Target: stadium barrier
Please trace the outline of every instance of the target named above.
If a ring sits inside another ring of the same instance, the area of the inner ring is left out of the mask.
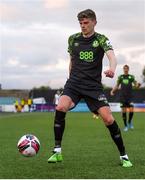
[[[31,111],[33,112],[37,111],[35,112],[51,112],[55,111],[55,106],[52,104],[33,104],[31,108]],[[87,107],[86,103],[78,103],[78,104],[75,108],[70,111],[72,112],[89,112],[89,108]],[[13,105],[0,105],[0,112],[16,112],[15,106]],[[145,112],[145,103],[135,103],[134,106],[134,112]],[[109,103],[110,107],[112,112],[121,112],[120,103]],[[23,111],[24,112],[28,112],[29,110],[28,105],[25,105]]]
[[[15,106],[13,105],[1,105],[0,108],[0,112],[16,112]],[[28,105],[25,105],[23,111],[24,112],[28,112]],[[19,110],[19,112],[20,112],[20,111]]]
[[[89,108],[87,107],[86,103],[79,103],[75,108],[70,111],[75,112],[89,112]],[[145,103],[134,103],[134,107],[133,111],[136,112],[145,112]],[[110,107],[112,112],[121,112],[120,103],[109,103]]]

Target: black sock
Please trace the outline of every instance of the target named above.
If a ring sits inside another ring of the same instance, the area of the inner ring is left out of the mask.
[[[121,137],[121,132],[115,120],[113,123],[113,124],[107,126],[108,130],[109,129],[111,136],[117,147],[119,151],[121,156],[125,155],[126,153],[125,152],[125,148],[123,142],[122,135]]]
[[[54,128],[55,142],[55,147],[61,147],[61,143],[64,130],[65,126],[65,117],[66,113],[65,112],[57,111],[56,109],[55,115]]]
[[[128,119],[129,125],[131,123],[133,116],[134,113],[133,112],[129,112],[129,121]]]
[[[123,112],[122,115],[123,120],[124,124],[124,126],[127,126],[127,117],[126,112]]]

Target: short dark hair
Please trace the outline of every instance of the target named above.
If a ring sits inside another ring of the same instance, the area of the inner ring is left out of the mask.
[[[79,12],[77,16],[79,21],[84,18],[89,18],[93,20],[96,20],[96,15],[94,11],[90,9],[85,9],[87,10],[84,10],[80,12]]]
[[[129,66],[127,64],[122,67],[124,68],[128,68],[129,70]]]

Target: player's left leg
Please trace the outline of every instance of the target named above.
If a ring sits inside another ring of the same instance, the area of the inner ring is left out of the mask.
[[[128,157],[125,151],[125,148],[121,134],[121,132],[118,126],[116,121],[114,119],[111,112],[109,105],[105,96],[103,92],[101,92],[95,91],[91,93],[91,96],[89,91],[89,93],[85,92],[85,95],[88,95],[84,97],[85,101],[87,104],[89,108],[92,112],[98,112],[100,116],[103,120],[106,126],[110,132],[111,136],[119,151],[120,155],[120,157],[122,164],[123,167],[131,167],[132,165],[128,158]]]
[[[128,126],[130,129],[134,129],[133,123],[132,122],[134,113],[134,109],[133,105],[130,105],[129,112]]]
[[[107,106],[103,106],[98,109],[98,112],[102,118],[111,135],[112,138],[118,149],[120,153],[120,157],[121,161],[123,167],[131,167],[132,165],[132,164],[129,160],[125,150],[125,146],[124,145],[123,140],[120,129],[117,124],[117,123],[114,119],[111,112],[110,108]]]
[[[126,107],[122,107],[122,116],[124,124],[124,129],[122,130],[127,131],[128,131],[127,117],[127,108]]]

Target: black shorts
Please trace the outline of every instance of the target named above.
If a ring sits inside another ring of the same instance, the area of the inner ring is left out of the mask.
[[[89,88],[89,90],[82,88],[78,85],[70,83],[71,82],[67,82],[65,85],[64,90],[62,95],[66,95],[70,97],[75,105],[73,108],[76,106],[81,99],[84,99],[87,105],[90,110],[91,111],[95,113],[99,110],[98,109],[104,106],[109,106],[107,99],[104,94],[103,90],[93,90],[95,89],[91,90]]]
[[[131,99],[123,99],[122,97],[120,104],[121,109],[122,108],[127,107],[125,108],[134,107],[133,102],[132,103]]]

